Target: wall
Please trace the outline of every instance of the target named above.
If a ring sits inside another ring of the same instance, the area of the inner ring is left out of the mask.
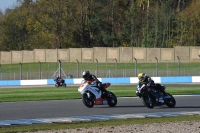
[[[24,50],[22,52],[22,62],[29,63],[34,62],[34,51],[30,51]]]
[[[161,48],[160,51],[161,49],[160,61],[163,62],[174,62],[175,61],[174,58],[174,48]]]
[[[128,47],[104,47],[84,48],[80,48],[58,49],[35,49],[32,51],[8,51],[10,52],[5,51],[1,51],[0,54],[0,63],[3,64],[12,64],[22,62],[20,63],[39,62],[37,61],[44,62],[56,62],[59,60],[66,62],[95,62],[97,61],[103,63],[107,62],[110,63],[115,63],[116,61],[120,63],[128,63],[135,62],[136,59],[138,63],[143,62],[147,62],[147,63],[159,61],[160,62],[178,62],[178,57],[180,60],[180,62],[199,62],[200,60],[200,47],[188,47],[178,46],[174,48],[150,48]]]
[[[34,56],[33,54],[34,58],[34,62],[38,62],[38,61],[42,62],[46,62],[46,50],[44,49],[34,49],[34,54],[33,52]]]
[[[105,63],[103,62],[107,62],[107,48],[105,47],[94,47],[93,49],[94,53],[93,51],[94,57],[94,61],[98,60],[98,62]]]

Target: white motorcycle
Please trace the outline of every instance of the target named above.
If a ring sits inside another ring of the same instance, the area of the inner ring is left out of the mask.
[[[78,90],[82,95],[82,101],[86,107],[91,108],[95,105],[110,105],[108,106],[112,107],[116,106],[117,102],[117,98],[116,98],[115,94],[109,91],[108,90],[108,94],[109,95],[105,96],[105,93],[97,87],[97,83],[95,82],[90,83],[88,82],[83,82],[78,89]],[[105,83],[102,85],[106,88],[110,86],[110,83]]]

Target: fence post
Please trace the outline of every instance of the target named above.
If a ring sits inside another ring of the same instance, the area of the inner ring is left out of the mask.
[[[135,62],[135,77],[137,77],[137,60],[134,56]]]
[[[0,65],[0,80],[2,80],[2,75],[1,64]]]
[[[117,77],[117,66],[118,68],[117,63],[117,59],[115,57],[116,64],[115,77]]]
[[[198,55],[199,57],[200,59],[200,55]]]
[[[39,61],[38,60],[39,64],[39,77],[41,80],[41,62]]]
[[[96,58],[96,75],[98,78],[98,60]]]
[[[20,80],[22,80],[22,63],[19,62],[20,66]]]
[[[155,58],[157,62],[156,63],[156,77],[158,77],[158,60],[156,56]]]
[[[58,60],[59,64],[59,77],[61,77],[61,62],[62,61]]]
[[[177,56],[178,60],[178,74],[180,77],[180,60],[179,56]]]
[[[79,78],[79,62],[76,58],[77,64],[77,78]]]

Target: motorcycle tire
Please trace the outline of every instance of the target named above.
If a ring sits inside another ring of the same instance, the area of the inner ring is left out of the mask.
[[[64,82],[63,86],[66,88],[66,84]]]
[[[58,84],[54,84],[56,85],[54,86],[58,88],[60,86]]]
[[[145,95],[147,96],[143,96],[141,97],[142,99],[143,104],[148,108],[152,109],[153,107],[154,109],[155,103],[154,104],[153,99],[149,96]]]
[[[108,104],[111,108],[112,107],[116,106],[117,102],[117,98],[114,93],[110,92],[108,92],[108,97],[106,98],[108,102]]]
[[[168,98],[164,99],[165,104],[169,107],[171,108],[175,107],[176,103],[176,100],[175,99],[171,94],[167,93],[165,94],[169,96],[172,98]]]
[[[89,99],[87,93],[84,93],[82,96],[82,101],[85,106],[89,108],[92,108],[94,105],[94,101],[92,97],[92,95]]]

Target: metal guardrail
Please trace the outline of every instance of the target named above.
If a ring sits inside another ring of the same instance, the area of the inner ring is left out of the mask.
[[[1,80],[22,80],[41,79],[48,79],[53,78],[55,77],[51,75],[55,75],[55,71],[49,71],[33,72],[29,71],[27,72],[20,72],[2,73],[0,74]],[[160,77],[181,76],[199,76],[200,74],[199,70],[197,69],[190,70],[186,69],[180,69],[180,71],[179,71],[176,69],[157,70],[145,69],[139,69],[136,71],[140,72],[144,72],[148,75],[152,77]],[[111,69],[107,70],[91,70],[90,73],[97,75],[98,75],[98,78],[103,78],[124,77],[136,77],[137,74],[134,69],[118,69],[117,71],[114,69]],[[82,77],[82,73],[78,73],[75,69],[74,71],[69,71],[61,73],[61,77],[66,78],[80,78]],[[81,72],[85,70],[79,70]]]
[[[181,68],[180,65],[180,59],[177,55],[178,61],[178,66],[175,62],[173,68],[168,67],[168,64],[166,64],[166,68],[161,67],[163,68],[162,69],[158,67],[159,65],[157,57],[155,57],[156,61],[156,63],[155,68],[148,68],[148,66],[145,67],[145,69],[141,68],[138,67],[137,59],[135,57],[133,62],[133,66],[130,70],[130,65],[127,69],[125,62],[123,67],[122,69],[122,64],[118,63],[117,59],[115,59],[115,63],[105,64],[100,64],[96,58],[96,64],[94,63],[88,63],[84,64],[76,60],[77,62],[72,65],[74,66],[67,65],[67,63],[62,63],[64,65],[62,65],[60,60],[56,63],[50,65],[48,64],[42,64],[39,60],[38,63],[40,64],[24,64],[19,62],[19,66],[17,64],[13,64],[13,66],[3,67],[0,63],[0,80],[21,80],[42,79],[51,79],[55,77],[56,75],[60,75],[63,78],[82,78],[82,72],[84,71],[83,68],[88,68],[88,70],[99,78],[103,78],[108,77],[106,78],[121,77],[137,77],[138,72],[143,72],[152,77],[156,77],[183,76],[200,76],[200,72],[198,67],[193,69],[185,67],[186,68]],[[16,67],[20,67],[19,68],[19,71],[16,71]],[[74,67],[72,68],[66,68],[68,67]],[[82,65],[87,65],[83,67]]]

